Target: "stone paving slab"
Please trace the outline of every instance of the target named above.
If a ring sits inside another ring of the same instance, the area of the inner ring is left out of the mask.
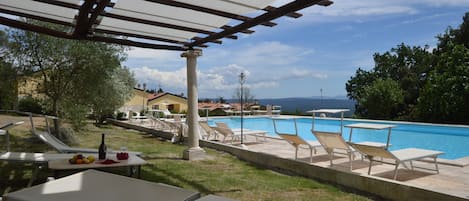
[[[439,164],[439,175],[435,172],[417,169],[413,170],[408,170],[403,167],[399,167],[397,181],[393,180],[394,165],[377,164],[373,165],[372,172],[370,177],[374,177],[408,185],[457,196],[463,198],[469,199],[469,166],[462,167],[458,166],[446,165]],[[280,139],[269,138],[268,142],[260,144],[253,144],[248,146],[248,150],[271,154],[280,157],[294,159],[295,151],[294,147],[290,145],[285,141]],[[313,155],[313,162],[309,164],[334,169],[341,171],[349,171],[349,163],[347,157],[334,157],[334,166],[330,166],[329,158],[324,150],[320,149],[316,155]],[[361,161],[361,157],[357,155],[356,159],[353,163],[353,172],[358,173],[367,177],[368,168],[369,164],[367,160]],[[309,163],[309,149],[299,149],[298,160]],[[426,162],[414,162],[414,166],[421,166],[431,168],[435,165]]]

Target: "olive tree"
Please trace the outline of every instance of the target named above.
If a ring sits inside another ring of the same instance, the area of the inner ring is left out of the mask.
[[[10,29],[8,46],[9,58],[16,67],[22,74],[27,75],[34,73],[40,75],[41,79],[41,88],[46,98],[45,99],[49,113],[58,117],[70,119],[76,128],[80,128],[80,124],[86,115],[100,109],[92,107],[98,105],[96,102],[101,101],[111,100],[115,98],[126,98],[120,93],[125,93],[128,91],[123,91],[116,93],[103,94],[103,88],[109,88],[110,83],[114,83],[113,79],[120,79],[120,76],[115,76],[125,69],[120,65],[126,58],[124,46],[94,42],[62,39],[22,30]],[[53,25],[28,19],[28,23],[39,24],[52,29],[63,30],[68,28],[58,25]],[[60,121],[56,120],[54,123],[56,128],[60,128]],[[132,74],[127,74],[126,80],[133,80]],[[135,82],[123,82],[123,84],[132,84]],[[124,99],[118,103],[123,103]],[[109,104],[115,106],[115,104]]]

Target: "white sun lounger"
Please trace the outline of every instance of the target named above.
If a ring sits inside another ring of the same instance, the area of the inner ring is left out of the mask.
[[[214,127],[215,130],[224,136],[223,143],[227,137],[231,137],[232,139],[231,143],[233,143],[235,138],[240,137],[241,137],[241,130],[239,129],[231,129],[226,123],[220,122],[216,122],[217,127]],[[263,136],[264,138],[264,143],[266,140],[266,131],[258,130],[243,129],[242,131],[243,135],[252,135],[256,137],[256,142],[258,142],[258,138],[259,136]]]
[[[290,144],[295,147],[295,160],[297,160],[298,156],[298,151],[301,146],[302,145],[306,145],[310,150],[310,162],[312,162],[313,155],[313,151],[315,155],[317,152],[317,148],[321,148],[321,144],[317,141],[307,141],[300,137],[296,135],[288,134],[281,134],[277,133],[279,136]]]
[[[47,131],[39,131],[35,129],[34,124],[32,117],[30,117],[32,130],[31,131],[32,133],[44,142],[52,147],[61,153],[98,153],[98,149],[71,147],[61,141],[50,133],[50,129],[48,121],[49,116],[45,116],[46,125],[47,127]],[[142,152],[138,152],[126,151],[130,154],[132,154],[140,156]],[[120,151],[117,151],[108,149],[107,152],[110,153],[116,153]],[[51,117],[54,118],[56,117]]]
[[[202,128],[205,133],[205,135],[201,135],[202,137],[202,139],[209,140],[211,136],[214,136],[214,139],[216,139],[218,138],[218,134],[213,127],[209,126],[207,122],[203,121],[200,121],[199,124],[201,128]]]
[[[318,131],[313,131],[314,130],[311,131],[316,138],[326,151],[328,154],[330,158],[330,165],[332,168],[333,164],[333,158],[334,154],[339,154],[348,156],[349,160],[350,171],[351,169],[352,171],[352,162],[354,158],[354,152],[355,152],[345,141],[339,133],[330,132]]]
[[[360,144],[350,143],[350,145],[363,154],[370,160],[369,166],[368,175],[370,175],[373,161],[376,161],[374,157],[380,157],[390,159],[395,161],[392,163],[381,160],[379,162],[388,164],[395,165],[394,175],[393,178],[395,179],[397,178],[398,168],[400,164],[407,168],[404,162],[410,162],[411,168],[412,170],[416,168],[435,171],[439,174],[439,170],[437,160],[436,160],[438,156],[445,152],[430,150],[414,148],[408,148],[399,150],[391,151],[386,150],[384,147],[379,147],[367,145]],[[414,167],[412,161],[417,160],[423,159],[425,158],[432,158],[434,161],[435,169],[432,169],[421,167]]]
[[[310,162],[312,162],[313,155],[313,151],[315,155],[317,152],[317,148],[321,148],[321,144],[317,141],[309,141],[305,140],[301,137],[298,135],[298,131],[297,127],[296,120],[295,118],[280,118],[276,117],[278,118],[272,118],[274,127],[274,132],[279,136],[290,144],[295,147],[295,160],[297,160],[298,156],[298,151],[301,146],[302,145],[306,145],[310,150]],[[276,122],[282,120],[293,120],[294,123],[295,133],[285,133],[278,131]]]

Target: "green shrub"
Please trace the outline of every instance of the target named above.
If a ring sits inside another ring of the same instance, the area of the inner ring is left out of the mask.
[[[42,101],[39,99],[34,98],[30,96],[28,96],[19,100],[19,103],[18,108],[20,111],[36,113],[37,114],[42,114],[44,110],[43,106],[42,105]]]
[[[125,119],[125,113],[123,112],[118,112],[116,116],[117,121],[118,120],[122,120]]]

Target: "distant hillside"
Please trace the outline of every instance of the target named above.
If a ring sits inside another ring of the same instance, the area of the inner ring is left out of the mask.
[[[351,100],[347,99],[323,99],[323,100],[316,98],[280,98],[276,99],[258,99],[260,105],[280,105],[283,112],[289,112],[293,113],[297,110],[300,110],[304,115],[306,111],[316,109],[350,109],[350,112],[345,113],[345,116],[350,117],[354,112],[355,102]],[[237,102],[239,101],[230,99],[229,98],[228,102]]]
[[[324,100],[313,98],[282,98],[278,99],[259,99],[259,103],[262,105],[268,105],[266,104],[275,105],[279,105],[282,107],[282,111],[289,112],[295,112],[297,109],[303,113],[306,111],[314,109],[350,109],[350,112],[346,113],[345,116],[351,116],[354,111],[355,102],[351,100],[345,99],[322,99]]]

